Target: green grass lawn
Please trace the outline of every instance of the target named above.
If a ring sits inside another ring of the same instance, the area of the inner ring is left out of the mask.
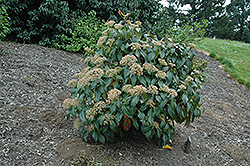
[[[230,73],[232,77],[236,78],[240,83],[245,84],[249,89],[250,87],[250,44],[245,43],[241,42],[235,41],[216,39],[216,40],[208,38],[205,38],[205,39],[197,43],[196,46],[197,49],[212,53],[214,53],[218,56],[214,57],[219,60],[221,63],[225,65],[225,70]]]

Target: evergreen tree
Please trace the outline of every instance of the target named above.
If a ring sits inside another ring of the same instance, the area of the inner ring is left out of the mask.
[[[231,0],[231,2],[227,7],[227,12],[229,17],[232,22],[234,22],[234,32],[235,30],[234,40],[237,40],[246,42],[250,42],[249,32],[250,16],[250,0]]]
[[[168,0],[169,4],[173,6],[182,7],[186,5],[187,5],[191,8],[187,10],[187,14],[185,15],[190,19],[186,21],[189,21],[193,22],[195,21],[200,22],[205,19],[208,20],[208,25],[206,29],[206,34],[204,35],[212,37],[218,34],[217,29],[222,27],[222,25],[220,25],[220,21],[226,21],[225,15],[225,10],[224,3],[225,5],[225,0],[176,0],[178,1],[172,0]]]

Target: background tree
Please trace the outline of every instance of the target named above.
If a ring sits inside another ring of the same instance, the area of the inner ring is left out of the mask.
[[[178,10],[179,20],[180,21],[184,20],[190,22],[201,22],[205,19],[208,20],[208,25],[206,28],[206,32],[205,36],[209,36],[212,37],[216,34],[218,33],[214,32],[217,28],[221,28],[219,22],[221,21],[221,17],[224,15],[225,11],[225,6],[224,8],[225,0],[178,0],[176,1],[172,0],[168,0],[170,8],[172,8],[172,6],[176,6],[178,8],[186,5],[190,6],[188,7],[190,8],[184,11]],[[189,19],[184,18],[183,14],[188,18]],[[225,22],[225,18],[224,16],[224,20]]]
[[[245,42],[249,42],[250,44],[250,37],[249,33],[250,23],[250,0],[232,0],[230,4],[226,7],[229,19],[234,23],[234,32],[235,30],[234,40],[244,41]]]

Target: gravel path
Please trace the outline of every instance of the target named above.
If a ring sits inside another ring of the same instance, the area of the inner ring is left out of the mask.
[[[172,145],[173,151],[163,150],[157,147],[154,141],[148,142],[141,136],[128,135],[122,139],[118,139],[115,144],[104,144],[106,145],[85,143],[82,140],[82,135],[73,126],[73,120],[65,121],[65,110],[62,109],[62,101],[69,96],[70,89],[64,85],[75,75],[82,70],[84,66],[82,59],[82,55],[60,51],[35,45],[30,45],[5,42],[0,42],[0,119],[0,165],[25,165],[29,166],[38,165],[49,165],[53,166],[62,165],[69,165],[70,161],[81,153],[86,157],[94,157],[96,162],[100,162],[104,165],[217,165],[250,165],[250,90],[244,86],[239,84],[221,69],[221,64],[214,59],[199,51],[195,51],[196,57],[204,59],[210,63],[206,71],[208,77],[204,85],[204,90],[200,90],[202,102],[206,109],[205,113],[188,128],[176,124],[176,132],[174,136]],[[192,142],[189,154],[184,153],[184,146],[188,136],[190,136]]]

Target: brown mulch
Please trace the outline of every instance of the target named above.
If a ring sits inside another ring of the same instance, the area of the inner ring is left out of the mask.
[[[65,121],[65,116],[66,110],[62,109],[62,103],[65,98],[69,97],[70,88],[64,86],[74,75],[82,70],[84,66],[82,55],[65,52],[36,45],[31,45],[6,42],[0,42],[0,119],[0,165],[47,165],[69,165],[72,160],[82,154],[86,157],[92,158],[96,163],[101,163],[105,165],[223,165],[250,165],[250,90],[233,79],[228,74],[222,70],[219,62],[203,53],[195,51],[196,57],[204,59],[210,63],[206,71],[208,77],[204,85],[204,90],[200,90],[201,96],[201,100],[206,110],[192,125],[187,128],[182,125],[176,125],[176,132],[173,138],[171,146],[173,150],[159,149],[155,141],[147,142],[143,136],[135,136],[131,134],[119,139],[113,144],[108,143],[104,145],[100,144],[92,144],[83,142],[81,133],[73,126],[73,119],[69,121]],[[189,136],[192,142],[189,154],[184,153],[185,143]]]

